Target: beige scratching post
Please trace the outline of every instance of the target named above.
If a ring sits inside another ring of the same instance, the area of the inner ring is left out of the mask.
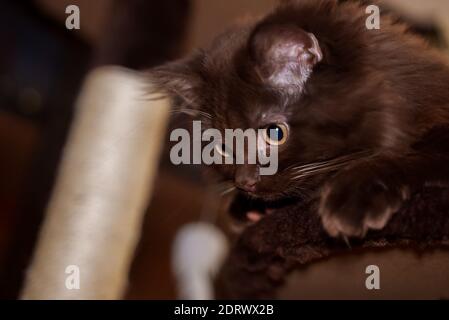
[[[94,71],[87,79],[77,105],[77,114],[66,146],[57,181],[40,233],[33,260],[27,274],[27,278],[22,294],[22,299],[121,299],[126,291],[129,270],[141,230],[143,217],[150,196],[169,115],[169,103],[165,100],[156,100],[148,94],[150,87],[144,76],[138,73],[117,67],[106,67]]]

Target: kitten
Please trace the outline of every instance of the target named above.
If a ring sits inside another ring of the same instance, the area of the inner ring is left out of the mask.
[[[253,24],[236,27],[218,38],[209,49],[197,53],[187,59],[156,68],[150,74],[153,82],[171,96],[177,109],[204,117],[203,125],[222,130],[226,128],[275,128],[278,133],[273,139],[279,149],[279,170],[275,176],[260,176],[258,165],[224,165],[213,167],[226,179],[230,179],[245,197],[270,207],[286,201],[300,201],[304,196],[317,198],[317,210],[326,231],[333,237],[363,237],[369,229],[382,229],[415,189],[427,183],[449,183],[449,175],[440,173],[439,168],[447,165],[449,159],[440,152],[449,142],[443,141],[431,148],[419,150],[414,147],[428,131],[436,127],[449,124],[449,68],[444,59],[421,39],[408,31],[407,27],[388,15],[381,17],[381,30],[368,30],[365,24],[367,17],[364,6],[354,1],[339,2],[335,0],[299,0],[285,2],[271,14]]]

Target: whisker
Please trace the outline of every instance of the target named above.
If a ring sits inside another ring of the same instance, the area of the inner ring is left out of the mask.
[[[174,114],[185,114],[191,116],[195,116],[198,114],[193,110],[189,110],[186,109],[182,110],[173,110],[169,113]]]
[[[364,155],[371,154],[370,152],[364,151],[365,152],[360,152],[342,156],[337,158],[325,161],[313,163],[308,164],[299,166],[292,168],[295,170],[305,170],[309,168],[313,169],[319,166],[319,167],[332,164],[350,160],[359,159]]]
[[[299,175],[293,177],[293,180],[298,180],[304,178],[305,178],[323,173],[327,173],[343,167],[348,163],[342,163],[342,164],[331,166],[333,167],[327,167],[309,171],[303,173]]]
[[[371,158],[376,154],[365,152],[360,152],[349,155],[344,156],[334,159],[322,162],[315,163],[302,166],[298,166],[297,168],[293,169],[295,176],[292,177],[292,180],[297,180],[309,177],[315,175],[317,175],[333,171],[341,168],[352,162],[359,160],[363,160]],[[367,155],[369,156],[362,156]]]
[[[230,193],[236,189],[236,187],[231,187],[226,190],[222,192],[221,192],[220,196],[224,196]]]
[[[296,174],[305,174],[321,170],[331,170],[335,168],[339,168],[339,167],[347,165],[347,164],[356,160],[358,159],[349,159],[351,160],[346,160],[344,161],[319,165],[305,169],[295,171]]]
[[[195,116],[199,115],[204,117],[208,119],[212,119],[212,117],[209,113],[193,109],[183,108],[179,108],[181,109],[173,109],[171,110],[171,114],[182,114],[180,113],[186,114],[190,116]]]
[[[220,193],[224,190],[228,190],[229,188],[234,187],[234,186],[232,182],[233,181],[228,180],[224,181],[218,182],[212,185],[212,188],[215,192]]]
[[[352,249],[349,239],[346,235],[342,235],[342,238],[349,249]]]

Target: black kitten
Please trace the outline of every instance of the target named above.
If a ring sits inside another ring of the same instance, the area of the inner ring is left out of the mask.
[[[386,15],[381,18],[380,30],[367,30],[365,7],[354,1],[339,2],[335,0],[300,0],[286,2],[273,13],[252,25],[240,26],[219,37],[209,49],[198,53],[187,59],[158,68],[151,73],[153,80],[173,97],[176,108],[206,116],[203,125],[223,130],[227,128],[275,128],[281,133],[279,141],[279,172],[273,176],[260,176],[258,165],[222,165],[215,168],[226,179],[232,179],[239,190],[250,198],[273,202],[316,195],[318,200],[318,212],[328,233],[333,236],[364,236],[368,229],[381,229],[408,198],[415,188],[430,182],[449,182],[449,175],[440,173],[438,168],[448,165],[448,160],[438,151],[448,141],[442,141],[434,148],[419,150],[413,147],[429,130],[440,125],[449,124],[449,69],[444,60],[422,40],[409,32],[406,26]]]

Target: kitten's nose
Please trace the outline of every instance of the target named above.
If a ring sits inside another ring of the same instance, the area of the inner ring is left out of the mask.
[[[237,188],[247,192],[255,193],[257,189],[257,184],[260,179],[257,166],[247,165],[241,165],[237,170],[235,176],[235,184]]]

